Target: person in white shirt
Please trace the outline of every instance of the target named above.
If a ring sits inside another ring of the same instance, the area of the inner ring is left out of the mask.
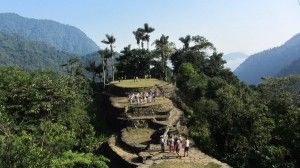
[[[185,148],[184,146],[184,158],[186,155],[187,157],[189,153],[190,141],[187,136],[184,144]]]
[[[165,151],[165,139],[163,135],[162,134],[160,138],[161,152],[164,153]]]
[[[136,96],[138,106],[140,103],[140,93],[137,93]]]

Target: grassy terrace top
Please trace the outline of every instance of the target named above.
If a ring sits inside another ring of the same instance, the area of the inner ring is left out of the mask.
[[[111,84],[117,86],[117,87],[126,88],[141,88],[152,87],[156,85],[159,85],[166,84],[166,82],[158,80],[159,79],[139,79],[136,81],[133,79],[130,79],[126,80],[122,80],[119,82],[120,81],[111,82]]]
[[[171,161],[165,161],[158,164],[155,164],[150,167],[151,168],[220,168],[221,166],[216,164],[212,162],[211,162],[207,164],[200,163],[194,162],[187,162],[175,160]]]
[[[123,140],[127,143],[133,145],[135,145],[140,144],[151,140],[151,136],[154,132],[154,130],[147,128],[125,128],[127,129],[123,131],[122,136]]]

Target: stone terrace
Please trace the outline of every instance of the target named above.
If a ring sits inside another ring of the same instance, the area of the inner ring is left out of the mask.
[[[189,166],[196,165],[210,166],[212,164],[218,167],[229,167],[228,165],[210,157],[201,152],[197,148],[192,146],[190,150],[190,156],[180,159],[176,159],[176,154],[171,152],[161,153],[160,151],[159,138],[161,135],[165,135],[169,132],[177,134],[187,135],[187,128],[182,121],[184,117],[182,111],[176,107],[170,99],[175,93],[175,87],[168,83],[155,79],[139,79],[138,81],[130,80],[124,80],[111,83],[108,90],[105,94],[109,97],[108,99],[110,102],[112,111],[109,113],[113,113],[117,122],[123,122],[126,128],[120,128],[120,132],[117,134],[112,136],[108,141],[108,145],[112,153],[120,157],[126,165],[125,167],[160,167],[168,163],[184,163]],[[155,102],[139,104],[129,104],[127,97],[128,93],[136,92],[151,91],[149,90],[156,90],[160,96],[156,98]]]

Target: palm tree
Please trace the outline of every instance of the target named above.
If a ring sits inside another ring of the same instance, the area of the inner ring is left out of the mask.
[[[143,35],[144,39],[143,37],[144,41],[148,42],[147,43],[147,48],[149,51],[149,47],[150,35],[149,34],[153,32],[155,29],[154,28],[149,26],[148,23],[145,23],[144,26],[144,28],[139,28],[138,30],[145,33],[144,37]]]
[[[190,43],[192,39],[190,35],[186,35],[185,37],[180,37],[179,39],[183,44],[183,49],[186,50],[189,48]]]
[[[116,41],[115,37],[112,35],[110,35],[106,34],[106,39],[102,40],[101,42],[105,44],[109,45],[110,49],[110,53],[111,55],[106,59],[112,58],[114,53],[113,49],[113,45]],[[106,69],[106,73],[108,71],[107,68],[108,68],[107,65],[107,59],[105,65]],[[112,73],[112,77],[114,80],[114,73]],[[112,72],[114,72],[113,69],[113,65],[112,68]]]
[[[111,51],[107,48],[103,49],[105,50],[99,50],[98,53],[101,57],[102,59],[102,75],[103,85],[105,88],[107,77],[106,79],[107,71],[107,62],[108,58],[109,58],[112,56]]]
[[[101,42],[110,46],[111,53],[113,53],[113,45],[116,41],[115,37],[112,35],[110,35],[106,34],[106,39],[102,40]]]
[[[133,33],[134,35],[139,48],[140,48],[140,43],[142,46],[143,49],[143,43],[145,34],[143,31],[142,32],[140,28],[135,31],[133,31]]]
[[[163,68],[165,81],[167,80],[167,62],[168,58],[174,50],[175,46],[174,43],[170,42],[169,41],[169,36],[162,35],[160,38],[160,39],[155,40],[154,45],[155,43],[156,49],[159,53],[160,51],[161,57],[161,63]]]

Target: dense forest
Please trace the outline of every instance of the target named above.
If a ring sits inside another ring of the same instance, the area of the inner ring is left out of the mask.
[[[190,135],[202,151],[234,167],[299,167],[300,135],[300,119],[299,84],[300,78],[296,76],[281,78],[266,78],[259,86],[250,86],[243,83],[228,69],[224,68],[225,62],[222,58],[223,54],[218,52],[214,45],[205,38],[198,35],[181,37],[182,47],[178,48],[169,40],[169,36],[163,35],[158,39],[151,41],[151,34],[155,29],[146,24],[132,32],[137,44],[136,49],[129,45],[125,47],[112,66],[108,64],[116,53],[114,46],[117,39],[111,35],[106,35],[106,39],[102,41],[108,47],[98,52],[100,61],[92,61],[85,65],[81,65],[80,61],[74,59],[65,64],[66,74],[57,74],[53,72],[28,72],[20,69],[9,67],[0,68],[0,130],[1,146],[0,161],[1,167],[23,167],[27,165],[37,165],[37,167],[105,167],[109,164],[109,160],[102,156],[98,150],[107,135],[109,128],[99,127],[99,122],[104,122],[95,115],[102,112],[95,107],[102,105],[95,103],[95,93],[101,93],[110,80],[138,77],[142,78],[146,75],[173,83],[178,87],[177,94],[173,98],[179,108],[185,112]],[[84,75],[86,70],[93,75],[88,80]],[[172,67],[168,67],[168,62],[172,62]],[[107,72],[112,68],[111,74]],[[152,50],[150,46],[155,46]]]
[[[15,167],[44,167],[107,167],[108,160],[101,155],[97,155],[97,151],[99,147],[105,139],[104,132],[99,132],[94,128],[96,120],[95,115],[96,112],[91,89],[87,80],[73,68],[67,75],[61,75],[51,72],[28,72],[17,68],[7,67],[0,67],[0,137],[1,141],[0,160],[0,167],[6,168]],[[76,67],[73,63],[73,67]]]

